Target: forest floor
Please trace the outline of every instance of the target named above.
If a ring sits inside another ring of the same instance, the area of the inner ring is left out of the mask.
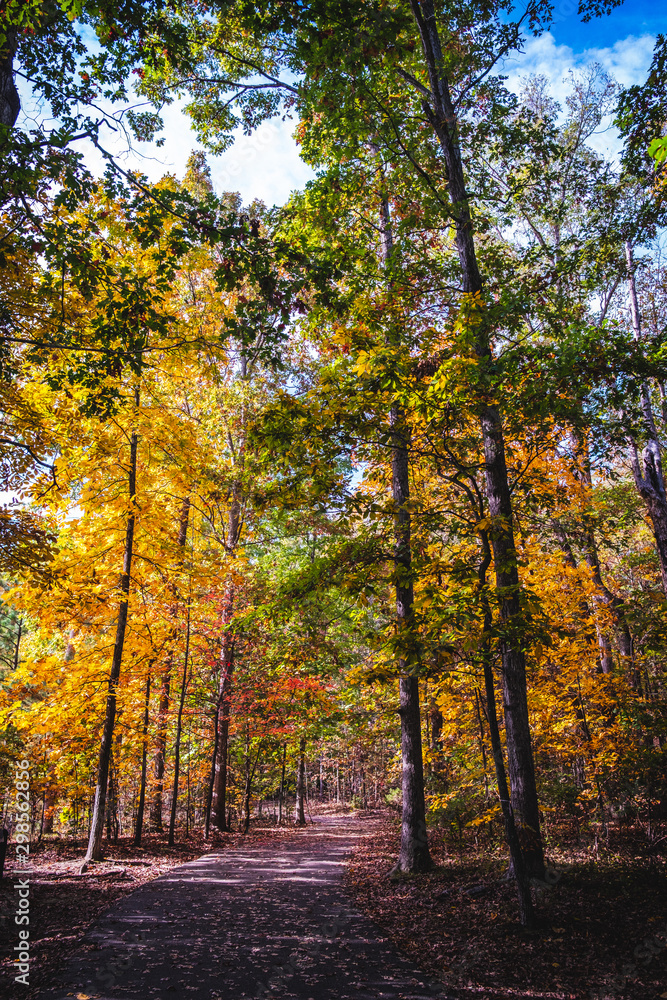
[[[385,812],[321,818],[303,831],[255,823],[247,837],[225,833],[206,843],[198,836],[170,849],[157,835],[148,835],[141,850],[125,840],[106,848],[106,861],[79,876],[84,843],[44,841],[33,853],[30,874],[31,987],[12,983],[16,868],[10,847],[0,893],[0,993],[4,997],[168,997],[177,993],[213,1000],[218,994],[232,1000],[243,997],[372,997],[523,998],[649,1000],[667,996],[667,868],[664,855],[647,856],[645,841],[627,836],[594,854],[590,845],[566,843],[547,852],[559,875],[554,887],[537,891],[538,928],[531,934],[518,928],[515,889],[501,880],[506,863],[502,849],[449,848],[438,830],[431,837],[435,871],[416,878],[389,878],[398,843],[398,820]],[[192,979],[195,959],[216,972],[199,993]],[[362,923],[350,908],[349,897],[376,924]],[[147,944],[158,922],[160,929],[158,952]],[[137,979],[139,966],[148,968],[148,980]],[[391,949],[392,942],[411,962]]]
[[[160,1000],[174,996],[203,1000],[240,1000],[247,997],[293,997],[302,1000],[449,1000],[441,982],[432,981],[406,957],[401,955],[375,925],[352,907],[343,887],[343,874],[349,855],[360,842],[375,835],[376,817],[317,816],[315,823],[302,830],[266,829],[235,843],[228,841],[195,860],[179,865],[117,900],[100,915],[77,944],[70,939],[70,953],[61,968],[37,973],[28,992],[3,985],[2,995],[57,1000],[68,998],[110,1000],[134,996],[144,1000]]]
[[[507,867],[506,852],[499,849],[449,848],[438,830],[429,836],[435,867],[433,873],[415,877],[387,878],[395,861],[400,833],[397,818],[384,816],[372,839],[364,841],[356,850],[347,871],[346,885],[357,906],[385,930],[389,938],[425,970],[445,983],[451,996],[503,1000],[511,998],[582,998],[586,1000],[651,1000],[667,997],[667,865],[664,855],[649,855],[645,837],[629,833],[606,844],[566,843],[549,846],[548,856],[558,881],[552,887],[534,890],[538,923],[532,934],[519,929],[516,885],[502,881]]]
[[[168,847],[165,834],[145,834],[141,848],[134,847],[131,837],[119,838],[118,843],[104,844],[105,860],[80,876],[79,871],[88,841],[47,838],[37,845],[32,845],[28,871],[14,861],[13,845],[9,844],[3,878],[0,882],[0,995],[5,995],[5,985],[12,980],[13,947],[17,938],[14,917],[16,902],[15,878],[30,878],[30,929],[31,969],[29,990],[18,985],[16,995],[29,1000],[40,996],[43,988],[52,981],[58,969],[95,920],[117,901],[183,863],[212,851],[237,847],[247,840],[259,844],[293,832],[290,828],[264,829],[259,823],[246,839],[239,833],[221,834],[215,831],[208,842],[198,832],[185,842]]]

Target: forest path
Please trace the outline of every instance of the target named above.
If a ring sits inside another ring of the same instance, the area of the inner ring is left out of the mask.
[[[356,911],[343,888],[343,870],[346,859],[361,837],[373,835],[373,821],[341,817],[316,817],[314,825],[273,845],[251,846],[212,853],[187,863],[136,890],[112,907],[90,930],[52,988],[42,991],[42,997],[60,1000],[78,995],[103,1000],[183,997],[195,1000],[240,1000],[244,998],[297,998],[301,1000],[422,1000],[445,996],[442,985],[430,980],[391,946],[377,926]]]

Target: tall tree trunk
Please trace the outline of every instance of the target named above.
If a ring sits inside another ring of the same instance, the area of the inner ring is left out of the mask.
[[[252,783],[262,749],[261,743],[258,749],[253,763],[250,748],[250,742],[247,738],[246,749],[245,770],[246,768],[243,808],[243,831],[244,835],[248,833],[250,825],[251,813],[251,805]],[[260,814],[261,812],[261,800],[260,802]]]
[[[168,838],[168,845],[173,847],[175,834],[175,826],[177,809],[180,766],[180,746],[181,742],[183,709],[188,680],[188,670],[190,639],[190,600],[189,598],[187,614],[185,651],[178,712],[174,756],[174,769]]]
[[[14,67],[13,63],[17,45],[17,29],[9,28],[5,30],[5,38],[3,46],[0,52],[0,127],[13,128],[17,120],[21,105],[19,95],[14,82]]]
[[[596,600],[606,606],[613,622],[615,636],[623,668],[632,686],[636,686],[637,678],[634,660],[634,649],[623,600],[611,592],[602,579],[598,548],[593,523],[589,514],[584,513],[583,520],[584,538],[583,543],[585,559],[597,589]],[[581,457],[581,477],[588,494],[592,496],[593,486],[592,473],[588,445],[583,439],[578,446]],[[600,667],[602,673],[610,673],[613,667],[613,662],[608,638],[598,630],[601,654]]]
[[[56,791],[54,787],[50,785],[46,790],[44,795],[43,830],[43,834],[52,834],[56,803],[57,801]]]
[[[108,681],[108,694],[98,763],[97,778],[88,846],[84,863],[102,860],[102,839],[110,761],[116,714],[117,690],[120,674],[127,623],[134,537],[136,518],[136,487],[138,434],[133,430],[130,445],[130,462],[128,479],[129,493],[129,511],[127,519],[123,567],[120,584],[120,599],[111,669]],[[135,411],[139,405],[139,393],[138,388],[135,392]]]
[[[210,824],[216,763],[218,758],[218,728],[219,704],[216,704],[213,732],[214,732],[214,743],[213,752],[211,760],[211,770],[207,790],[207,794],[205,808],[205,825],[204,838],[208,841],[210,833]]]
[[[429,871],[433,867],[427,841],[420,706],[418,678],[409,667],[407,657],[398,656],[399,686],[399,713],[401,725],[402,783],[402,818],[400,850],[394,871],[417,873]],[[398,402],[393,402],[390,412],[391,483],[394,512],[394,580],[397,632],[414,651],[416,645],[414,635],[411,530],[409,460],[410,434],[402,407]],[[380,205],[380,228],[383,264],[388,273],[388,289],[392,290],[390,270],[394,252],[392,227],[388,198],[383,192]],[[389,344],[397,345],[401,340],[397,330],[392,329],[387,338]]]
[[[152,660],[148,667],[146,681],[142,730],[142,757],[139,798],[135,827],[134,842],[135,847],[141,846],[145,805],[148,749],[148,733],[150,698]]]
[[[170,611],[172,625],[166,662],[162,677],[158,713],[156,747],[153,764],[153,773],[154,781],[150,815],[152,828],[157,831],[162,831],[163,827],[162,817],[163,799],[168,717],[170,702],[170,689],[174,658],[174,646],[178,638],[179,630],[177,625],[173,624],[179,613],[178,592],[175,584],[172,588],[173,601]],[[191,502],[188,496],[183,501],[180,514],[177,543],[182,554],[186,543]],[[182,562],[182,556],[178,556],[178,567]]]
[[[305,753],[306,741],[305,737],[301,737],[299,745],[299,755],[297,765],[295,815],[294,819],[296,825],[303,826],[306,824],[305,813]]]
[[[221,661],[221,673],[218,697],[217,714],[217,748],[213,783],[211,816],[213,824],[222,832],[228,829],[226,811],[227,767],[230,717],[232,700],[232,689],[234,666],[234,639],[230,627],[232,619],[234,596],[234,585],[230,582],[227,588],[225,603],[223,608],[222,623],[225,628],[222,638]]]
[[[278,825],[282,824],[283,815],[284,793],[285,783],[286,761],[287,745],[286,741],[283,745],[283,753],[281,775],[279,798]]]
[[[14,649],[13,663],[14,671],[18,669],[20,662],[20,646],[23,629],[23,618],[20,618],[18,622],[18,629]]]
[[[631,685],[636,687],[637,681],[634,659],[633,641],[625,613],[624,601],[610,591],[602,579],[597,543],[592,529],[587,529],[585,537],[585,558],[598,592],[598,600],[606,606],[612,618],[618,647],[623,667]],[[601,662],[601,673],[609,674],[613,665],[613,659],[611,655],[611,648],[607,637],[600,634]]]
[[[641,389],[641,399],[646,439],[642,454],[643,474],[640,466],[636,442],[631,437],[631,464],[637,490],[645,503],[652,523],[661,572],[663,588],[667,594],[667,498],[661,460],[661,448],[654,420],[649,386],[645,383]],[[628,284],[634,337],[636,341],[641,341],[641,317],[637,298],[632,247],[627,241],[625,247],[628,272]]]
[[[521,925],[528,927],[533,926],[534,916],[530,886],[530,879],[516,825],[506,777],[505,765],[498,723],[492,660],[492,651],[489,638],[491,633],[492,617],[486,590],[486,573],[491,561],[491,552],[487,533],[483,532],[481,536],[484,555],[478,574],[484,619],[481,652],[483,664],[486,699],[486,713],[489,727],[497,784],[503,819],[506,840],[509,848],[512,869],[517,885]]]
[[[526,862],[530,874],[540,876],[544,873],[543,849],[540,831],[539,812],[528,712],[525,659],[521,639],[523,627],[519,577],[514,537],[513,514],[500,412],[487,390],[480,387],[479,415],[485,462],[486,487],[490,513],[494,525],[491,537],[497,589],[501,597],[503,681],[504,712],[508,747],[508,766],[514,814],[526,852]],[[483,283],[476,256],[474,233],[459,142],[457,115],[443,69],[445,65],[433,0],[410,0],[413,15],[419,31],[430,84],[431,100],[423,100],[423,110],[435,133],[444,157],[462,279],[462,291],[468,297],[480,295]],[[482,313],[476,326],[476,350],[481,370],[486,369],[493,359],[488,325]]]
[[[223,832],[228,826],[226,814],[227,763],[230,717],[232,702],[235,642],[231,626],[233,615],[235,596],[235,584],[230,580],[226,589],[221,624],[223,631],[221,653],[221,669],[218,696],[218,745],[216,759],[212,801],[212,818],[215,825]],[[232,497],[227,524],[226,550],[231,557],[235,556],[241,536],[242,524],[242,481],[236,480],[232,487]],[[235,460],[240,471],[244,467],[243,441],[236,452]],[[246,363],[243,355],[242,362],[242,377],[246,377]],[[233,449],[230,435],[230,447]]]

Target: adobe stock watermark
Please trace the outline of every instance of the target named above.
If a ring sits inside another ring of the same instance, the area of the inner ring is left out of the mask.
[[[336,913],[322,924],[319,935],[307,941],[301,946],[290,954],[284,963],[274,965],[270,971],[269,978],[263,983],[259,983],[254,996],[259,1000],[270,994],[278,988],[282,987],[306,965],[312,964],[319,954],[324,943],[333,941],[351,922],[353,912],[341,906]]]
[[[637,962],[629,962],[623,965],[620,973],[610,978],[609,982],[602,987],[591,991],[589,995],[590,1000],[611,1000],[620,996],[628,979],[632,979],[639,972],[640,968],[647,968],[656,956],[661,954],[667,946],[667,924],[661,926],[652,934],[646,937],[634,948],[633,957]]]
[[[281,135],[278,125],[272,120],[264,121],[258,129],[239,146],[234,145],[216,167],[215,180],[217,189],[232,190],[237,182],[253,163],[260,157],[266,158],[266,153],[280,141]]]
[[[14,968],[16,973],[14,981],[29,986],[30,960],[29,926],[30,920],[30,886],[28,877],[20,877],[28,868],[30,857],[30,784],[29,761],[22,759],[14,776],[15,796],[15,840],[17,872],[14,888],[17,893],[17,902],[14,921],[18,928],[18,944],[14,946]]]

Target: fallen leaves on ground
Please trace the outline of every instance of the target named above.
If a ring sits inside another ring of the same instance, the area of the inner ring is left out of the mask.
[[[561,877],[552,888],[536,891],[537,929],[530,933],[520,929],[515,885],[502,879],[508,864],[501,850],[448,850],[441,834],[435,833],[431,851],[437,867],[428,875],[388,878],[396,858],[401,833],[395,819],[387,818],[371,839],[362,842],[352,857],[347,874],[347,888],[359,907],[385,929],[395,944],[430,973],[444,981],[454,996],[495,1000],[532,997],[559,1000],[653,1000],[663,995],[667,973],[667,872],[664,858],[642,856],[636,844],[628,843],[595,859],[586,846],[569,844],[550,848],[549,857]]]

